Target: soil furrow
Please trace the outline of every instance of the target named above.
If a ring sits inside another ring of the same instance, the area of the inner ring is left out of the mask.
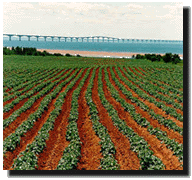
[[[22,100],[17,104],[8,112],[3,113],[3,119],[7,119],[11,114],[20,108],[26,103],[24,102],[27,102],[29,98],[25,98]],[[37,92],[33,95],[35,96],[38,92]]]
[[[79,106],[78,108],[79,116],[77,122],[78,129],[81,142],[82,142],[81,149],[81,157],[78,164],[77,165],[77,169],[80,170],[98,170],[100,165],[100,159],[102,158],[101,149],[101,145],[99,145],[100,140],[98,136],[94,132],[92,123],[88,115],[89,113],[89,108],[86,101],[85,96],[86,90],[88,86],[89,81],[91,77],[93,69],[91,69],[89,76],[86,80],[83,87],[82,87],[78,101]]]
[[[41,83],[38,83],[34,85],[35,86],[26,91],[20,94],[20,96],[25,94],[32,90],[33,89]],[[15,97],[5,102],[3,102],[3,106],[5,106],[5,105],[10,103],[18,97],[19,96],[15,96]],[[52,79],[56,76],[63,72],[65,69],[62,70],[55,75],[54,77],[44,80],[44,82],[48,81],[48,80]],[[17,91],[21,91],[25,88],[27,87],[25,87],[19,90]],[[63,74],[65,75],[69,70],[68,70]],[[57,81],[60,77],[56,79]],[[53,82],[56,80],[52,81]],[[13,94],[12,92],[11,94]]]
[[[177,142],[182,143],[183,143],[183,136],[181,135],[177,132],[171,129],[169,129],[163,125],[159,124],[157,120],[152,119],[149,114],[145,111],[143,110],[129,99],[126,98],[126,97],[115,83],[112,78],[109,69],[107,69],[109,76],[110,81],[118,92],[119,92],[120,97],[121,97],[126,100],[127,103],[132,104],[135,108],[137,113],[141,114],[143,117],[147,119],[154,128],[159,128],[163,131],[165,131],[170,139],[176,139]],[[116,71],[114,70],[116,69],[113,69],[115,73],[116,77],[120,82],[122,84],[127,88],[127,86],[119,77]]]
[[[158,93],[165,96],[175,100],[175,98],[168,96],[170,95],[164,94],[161,92],[157,91],[157,93]],[[162,89],[166,89],[164,87],[160,86],[159,86],[155,83],[151,81],[149,81],[152,85],[160,87]],[[141,79],[142,79],[142,76],[137,74],[129,67],[130,71],[131,71],[137,76]],[[138,72],[140,71],[134,67],[134,69]],[[171,93],[173,92],[169,91],[170,94],[173,94]],[[148,81],[148,80],[147,79],[147,81]],[[173,107],[173,106],[172,105],[172,107]]]
[[[54,103],[55,105],[56,100],[60,93],[64,92],[68,85],[71,82],[67,83],[57,95],[49,104],[48,106],[48,110],[44,112],[40,118],[35,122],[33,128],[31,130],[24,134],[24,135],[21,139],[20,143],[13,152],[7,152],[5,155],[6,158],[4,158],[4,169],[6,170],[10,169],[13,163],[13,161],[17,156],[20,153],[25,150],[25,149],[27,145],[28,144],[32,143],[35,137],[37,136],[38,132],[41,128],[48,118],[50,114],[54,108]]]
[[[62,107],[61,113],[60,114],[55,121],[54,128],[49,134],[49,138],[46,142],[46,146],[43,151],[38,157],[38,170],[55,170],[63,154],[64,149],[69,145],[69,143],[66,139],[66,134],[68,122],[67,119],[69,116],[71,108],[71,104],[73,91],[77,88],[81,80],[84,76],[87,70],[87,68],[83,73],[81,77],[80,77],[72,88],[68,91]],[[78,75],[80,73],[79,71]]]
[[[177,110],[176,108],[171,105],[166,103],[166,102],[159,99],[152,95],[151,95],[143,89],[138,85],[133,82],[134,81],[129,80],[129,78],[125,75],[124,77],[129,81],[136,86],[141,90],[147,94],[148,95],[156,99],[156,101],[161,102],[163,102],[165,105],[174,109]],[[126,71],[127,72],[126,68],[122,68]]]
[[[8,92],[14,88],[9,88],[8,91],[5,92]],[[22,83],[24,84],[28,82],[30,80],[23,82]],[[47,71],[47,72],[47,73],[53,70],[54,69]],[[41,73],[42,75],[43,73],[44,72],[47,70],[45,70],[42,72]],[[10,94],[12,94],[11,92]],[[31,78],[32,78],[32,77],[31,76]],[[40,74],[40,73],[39,73],[39,74]]]
[[[154,104],[145,99],[143,99],[140,97],[139,96],[139,95],[130,88],[120,79],[121,83],[123,83],[127,90],[131,92],[134,97],[136,97],[145,104],[157,114],[159,114],[163,116],[164,118],[169,119],[176,123],[177,126],[182,127],[183,127],[183,122],[182,122],[171,116],[166,114],[165,110],[164,112],[161,108],[159,108]],[[122,74],[126,79],[128,79],[124,73],[120,68],[118,68]],[[113,69],[115,73],[117,72]],[[117,75],[116,77],[118,77]]]
[[[161,141],[156,138],[156,136],[150,134],[147,130],[147,128],[144,128],[139,125],[133,120],[128,112],[124,111],[124,109],[119,102],[118,102],[112,97],[110,93],[107,89],[106,85],[105,83],[104,87],[106,91],[105,95],[106,95],[107,100],[112,104],[117,111],[120,118],[126,122],[128,126],[132,128],[137,134],[145,139],[145,141],[147,141],[150,146],[149,148],[153,151],[155,156],[161,159],[163,163],[166,167],[165,169],[167,170],[171,170],[182,169],[180,166],[181,164],[176,156],[174,156],[172,151],[166,148],[165,143],[161,144]]]
[[[135,70],[143,76],[147,76],[144,74],[136,68],[134,67]]]
[[[17,104],[8,112],[3,113],[3,119],[5,119],[9,117],[12,113],[22,107],[26,101],[28,101],[29,98],[25,98],[22,100]],[[36,94],[40,92],[37,92],[32,95],[33,96],[38,95]],[[63,76],[70,70],[68,70],[61,76]],[[35,88],[37,85],[34,86],[34,87]],[[56,80],[52,81],[55,82],[55,81]],[[27,93],[29,91],[28,89]],[[42,89],[43,90],[45,87]]]
[[[130,143],[128,139],[121,133],[119,131],[117,127],[113,125],[113,123],[107,111],[102,104],[98,94],[98,70],[100,69],[97,69],[96,74],[94,81],[94,85],[92,91],[92,98],[97,107],[99,118],[100,116],[100,121],[107,129],[111,139],[114,144],[116,148],[116,152],[115,157],[118,162],[119,165],[121,170],[138,170],[140,166],[140,162],[137,156],[134,152],[130,150]]]
[[[27,109],[25,112],[21,113],[19,117],[17,117],[15,121],[14,121],[7,127],[3,130],[3,139],[4,139],[12,133],[14,133],[14,132],[18,126],[28,118],[30,114],[34,113],[38,108],[42,100],[47,94],[46,94],[41,97],[42,98],[37,99],[30,109]],[[75,72],[75,69],[70,75],[63,80],[58,83],[49,93],[51,93],[57,86],[63,82]],[[35,93],[36,94],[39,92]]]
[[[169,84],[166,84],[165,82],[158,80],[157,81],[163,84],[174,88],[174,87]],[[140,70],[148,74],[149,74],[149,73],[140,67],[139,68]],[[183,91],[183,89],[179,89],[179,91]],[[168,69],[167,68],[167,70],[168,70]]]

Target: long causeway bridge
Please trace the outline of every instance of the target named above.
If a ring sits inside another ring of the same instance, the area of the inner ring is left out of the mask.
[[[22,37],[27,37],[29,42],[33,36],[34,39],[35,37],[38,42],[40,38],[41,39],[44,39],[42,40],[47,41],[47,39],[52,39],[52,41],[57,40],[60,42],[62,41],[65,42],[146,42],[144,43],[151,42],[165,42],[170,43],[174,42],[181,43],[184,41],[178,40],[169,40],[151,39],[132,39],[122,38],[118,38],[103,36],[98,36],[80,37],[70,37],[64,36],[40,35],[36,35],[12,34],[3,34],[3,36],[5,36],[9,37],[9,41],[11,41],[11,38],[14,37],[18,37],[20,42],[22,39]]]

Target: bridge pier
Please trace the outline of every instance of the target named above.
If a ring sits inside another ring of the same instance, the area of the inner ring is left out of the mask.
[[[61,37],[58,37],[60,43],[60,41]]]
[[[52,39],[53,42],[54,37],[51,37]]]
[[[46,37],[44,35],[44,41],[46,41]]]
[[[28,41],[30,41],[30,36],[28,36]]]
[[[19,41],[21,41],[21,36],[19,36]]]
[[[38,39],[40,38],[37,36],[36,35],[37,41],[40,41]]]
[[[11,37],[13,37],[9,35],[9,41],[11,41]]]

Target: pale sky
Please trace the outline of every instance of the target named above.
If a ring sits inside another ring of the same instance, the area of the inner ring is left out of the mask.
[[[107,36],[121,38],[161,39],[178,40],[183,40],[183,4],[179,2],[170,3],[170,2],[162,3],[164,2],[150,2],[146,3],[136,2],[111,3],[107,2],[100,2],[95,3],[91,2],[87,2],[83,3],[79,2],[75,3],[58,2],[3,2],[3,33],[31,34],[48,35],[75,36]]]

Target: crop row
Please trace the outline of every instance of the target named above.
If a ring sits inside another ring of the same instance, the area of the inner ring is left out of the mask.
[[[141,81],[137,80],[138,79],[132,78],[122,67],[121,69],[128,79],[132,81],[135,84],[145,91],[151,95],[153,95],[149,97],[151,98],[148,98],[149,101],[153,103],[158,107],[162,109],[167,113],[165,114],[170,114],[172,116],[176,118],[180,121],[183,121],[183,117],[182,115],[177,113],[175,109],[170,107],[166,106],[164,102],[160,102],[163,101],[164,101],[169,104],[170,99],[165,96],[162,95],[153,90],[148,86],[145,86],[145,84],[142,84]],[[173,105],[172,103],[173,107],[176,104],[175,101]],[[157,101],[157,97],[159,100],[161,101]],[[155,98],[151,97],[154,96]],[[142,93],[145,94],[147,93]]]
[[[93,125],[93,128],[98,137],[100,138],[101,150],[103,157],[101,160],[100,165],[103,171],[104,170],[115,170],[119,169],[119,166],[117,162],[114,157],[114,156],[116,152],[115,147],[108,133],[108,131],[105,126],[101,125],[103,124],[99,122],[100,119],[98,113],[97,108],[92,98],[92,91],[94,79],[95,78],[96,68],[93,71],[93,73],[89,83],[85,97],[87,102],[87,104],[89,107],[89,115]]]
[[[45,79],[50,75],[51,75],[56,72],[58,71],[52,70],[54,71],[50,71],[46,73],[43,75],[38,74],[38,75],[25,83],[20,83],[19,85],[15,86],[7,93],[8,95],[12,93],[18,93],[20,89],[26,88],[25,87],[37,82],[43,79]]]
[[[78,161],[81,154],[81,143],[79,135],[77,126],[78,114],[78,100],[80,93],[81,89],[83,86],[85,81],[89,75],[91,69],[89,68],[86,73],[82,80],[80,82],[78,86],[74,91],[72,95],[71,109],[69,118],[68,119],[68,123],[66,135],[66,140],[69,141],[69,144],[65,149],[63,153],[63,155],[59,162],[57,166],[57,170],[72,170],[76,168],[77,164]]]
[[[38,93],[34,96],[30,97],[26,103],[25,101],[25,103],[21,108],[17,110],[13,113],[8,118],[3,121],[3,127],[4,129],[19,116],[21,116],[19,115],[29,109],[33,105],[36,100],[40,98],[52,90],[51,89],[55,88],[53,87],[56,86],[61,80],[61,79],[57,81],[54,81],[56,82],[50,84],[45,88]],[[68,77],[73,70],[72,68],[66,75],[62,77],[62,81],[63,80]],[[47,83],[46,81],[45,83]],[[77,71],[76,72],[77,74]]]
[[[179,97],[176,95],[179,94],[181,96],[183,95],[182,91],[179,91],[178,88],[174,88],[165,84],[161,83],[160,82],[155,80],[151,78],[153,76],[143,76],[141,77],[141,74],[133,68],[132,67],[133,72],[138,75],[143,79],[141,80],[145,80],[144,81],[143,83],[147,83],[152,82],[154,84],[156,84],[156,86],[154,86],[155,90],[157,90],[157,91],[169,96],[170,97],[173,99],[177,99],[180,102],[184,101],[182,99],[182,97]],[[174,93],[170,93],[169,91],[173,92]],[[163,89],[161,88],[159,87],[163,87]]]
[[[12,70],[5,69],[3,73],[4,77],[4,80],[3,85],[5,86],[10,83],[11,84],[18,83],[19,78],[20,79],[24,79],[23,80],[29,77],[29,76],[32,77],[38,75],[39,73],[43,73],[43,72],[39,70],[40,71],[33,71],[32,69],[24,71],[20,70],[19,71],[18,67],[16,71]]]
[[[183,134],[183,129],[177,126],[176,123],[171,120],[165,118],[162,116],[163,115],[157,114],[145,104],[136,97],[133,97],[132,93],[131,92],[126,90],[126,89],[119,81],[115,76],[114,70],[110,69],[111,74],[113,79],[118,87],[122,90],[123,89],[125,96],[126,94],[127,99],[129,99],[138,106],[145,111],[146,111],[150,114],[152,119],[157,120],[159,124],[163,125],[169,128],[169,129],[173,129],[174,131],[178,131],[182,136]],[[117,67],[116,70],[116,71],[121,80],[126,84],[129,88],[134,89],[134,90],[138,95],[139,96],[143,98],[149,100],[145,97],[149,97],[146,95],[144,98],[144,93],[141,91],[138,90],[140,89],[136,87],[127,80],[121,73]]]
[[[45,90],[42,88],[46,88],[46,86],[52,83],[53,84],[57,84],[62,80],[66,77],[63,77],[59,79],[60,80],[55,81],[54,80],[61,76],[62,75],[58,75],[54,77],[54,78],[47,81],[44,81],[40,84],[35,87],[31,90],[15,99],[10,103],[5,105],[3,109],[3,112],[8,112],[17,104],[21,101],[26,98],[30,98],[33,95],[38,92],[42,89]],[[52,82],[53,80],[54,82]]]
[[[5,83],[4,81],[5,86],[6,86],[11,89],[12,88],[19,86],[19,87],[25,85],[25,84],[29,84],[33,82],[34,82],[34,78],[35,80],[39,78],[40,78],[45,75],[49,72],[51,72],[55,70],[54,69],[50,70],[46,70],[40,73],[38,73],[34,76],[33,77],[29,76],[25,77],[26,78],[17,79],[14,83],[10,81],[12,81],[12,78],[6,78]],[[14,91],[13,89],[11,92],[10,90],[10,93]],[[12,74],[14,75],[17,73]]]
[[[164,165],[160,159],[153,155],[154,154],[153,151],[150,150],[149,147],[148,143],[141,137],[136,133],[133,130],[133,129],[128,126],[127,126],[126,122],[119,118],[117,111],[114,108],[107,100],[104,94],[103,90],[102,77],[102,72],[101,74],[102,69],[99,70],[98,80],[99,86],[98,88],[99,96],[101,100],[103,105],[107,110],[113,121],[115,126],[119,129],[119,131],[123,134],[129,139],[131,147],[131,150],[137,153],[137,155],[140,160],[141,169],[144,170],[156,169],[161,170],[159,169],[164,169]],[[122,104],[121,98],[119,98],[118,92],[115,91],[112,86],[108,86],[109,90],[111,94],[116,100]],[[129,109],[128,104],[125,103],[127,102],[124,102],[125,106],[127,106],[126,109],[132,112],[133,110],[134,109]],[[108,79],[105,80],[107,81],[105,82],[110,83]],[[118,97],[118,101],[117,99]]]
[[[173,88],[178,89],[183,87],[183,74],[180,70],[179,73],[174,74],[174,72],[171,72],[171,73],[166,70],[163,71],[163,70],[158,71],[158,70],[151,68],[146,68],[146,70],[145,70],[150,77],[156,80],[158,80],[173,87]]]
[[[166,79],[170,80],[181,81],[179,80],[183,81],[183,68],[181,67],[167,68],[159,69],[151,67],[149,72],[153,71],[152,72],[162,71],[162,73],[161,73],[164,77],[164,74],[167,78]]]
[[[76,77],[76,75],[79,71],[80,70],[76,70],[76,72],[65,81],[60,84],[60,85],[56,87],[54,91],[46,96],[43,100],[41,104],[41,105],[36,112],[29,116],[29,118],[24,122],[25,124],[23,124],[19,127],[23,133],[22,134],[18,133],[18,127],[17,129],[14,134],[13,134],[7,138],[5,142],[11,140],[12,141],[15,136],[19,137],[19,138],[26,132],[33,127],[34,121],[37,121],[38,119],[46,109],[51,100],[57,96],[58,93],[59,95],[54,105],[54,108],[47,120],[43,125],[41,129],[38,131],[38,135],[37,135],[32,143],[27,145],[26,150],[22,152],[18,155],[17,160],[16,158],[13,165],[13,169],[18,170],[34,170],[38,167],[37,162],[37,157],[36,155],[41,153],[46,145],[46,141],[49,137],[49,131],[53,130],[54,126],[54,123],[56,119],[60,113],[64,100],[68,91],[72,88],[75,83],[81,76],[83,71],[81,71]],[[67,87],[64,92],[63,92],[59,94],[59,93],[61,90],[67,83],[70,83]],[[31,121],[31,125],[26,130],[24,125],[30,123]],[[14,143],[15,147],[19,142]],[[7,147],[6,142],[4,147],[4,148]]]
[[[17,86],[16,90],[14,87],[14,93],[10,95],[3,98],[3,102],[5,102],[13,98],[17,97],[33,88],[39,84],[43,83],[45,80],[49,78],[50,79],[54,77],[58,72],[58,71],[54,72],[50,72],[46,75],[40,79],[38,81],[38,79],[34,82],[33,82],[28,85],[27,84],[25,89],[23,85],[22,89],[23,87],[24,89],[20,90],[18,90],[22,88],[20,87]],[[13,90],[12,88],[11,92]]]
[[[144,79],[146,78],[140,78],[132,72],[127,68],[127,71],[131,76],[139,81],[140,81],[141,84],[146,86],[151,94],[152,94],[153,96],[154,92],[158,95],[158,93],[162,100],[165,96],[167,99],[167,103],[172,104],[174,104],[176,108],[181,109],[181,111],[183,107],[178,103],[177,103],[173,100],[176,99],[180,102],[183,102],[183,98],[178,96],[175,94],[171,94],[170,95],[169,90],[165,89],[163,89],[153,84],[152,84],[147,80]],[[169,102],[168,100],[169,98]],[[163,94],[160,94],[161,93]]]
[[[111,94],[115,98],[117,102],[120,102],[123,107],[125,111],[129,112],[132,117],[137,123],[143,127],[147,127],[147,130],[152,134],[156,135],[157,138],[163,142],[161,143],[165,143],[168,149],[174,150],[174,155],[178,156],[181,161],[182,161],[183,155],[182,157],[183,150],[183,146],[184,145],[180,144],[173,139],[172,140],[167,137],[167,133],[163,131],[162,131],[158,128],[152,128],[154,127],[150,125],[149,121],[146,121],[148,120],[140,115],[141,114],[136,113],[134,106],[126,102],[125,99],[124,99],[120,97],[118,92],[113,86],[110,82],[107,72],[107,70],[105,70],[105,76],[106,82]],[[130,92],[115,78],[115,75],[111,69],[112,78],[113,78],[116,84],[127,98],[132,100],[134,102],[135,99],[139,103],[135,103],[138,105],[143,104],[141,105],[145,106],[143,103],[136,98],[134,98]],[[177,127],[176,124],[171,121],[176,127]],[[152,115],[151,117],[154,119]],[[148,107],[144,108],[147,109],[147,108]],[[158,122],[160,122],[159,120]],[[119,73],[120,75],[120,72]]]
[[[157,81],[155,82],[160,82],[161,86],[165,87],[165,88],[169,89],[174,92],[178,91],[176,92],[181,96],[183,96],[183,91],[179,90],[182,88],[183,88],[183,74],[180,70],[180,74],[178,75],[179,74],[175,74],[169,73],[168,75],[167,70],[165,75],[161,73],[163,73],[163,72],[156,70],[158,69],[152,70],[154,69],[152,68],[149,69],[154,71],[151,71],[153,72],[149,74],[145,72],[144,73],[142,68],[142,71],[145,75],[150,77],[155,80]],[[162,81],[157,80],[157,77],[160,78],[165,81],[164,78],[165,80],[165,78],[169,80],[169,84],[166,83]]]
[[[144,71],[142,68],[142,72],[145,71],[145,72],[148,76],[152,76],[155,80],[157,77],[162,80],[160,81],[164,84],[166,84],[173,87],[178,89],[179,87],[180,89],[180,84],[182,87],[183,79],[183,73],[181,67],[180,69],[174,68],[173,70],[169,69],[159,69],[151,67],[152,68],[146,68]],[[163,82],[164,81],[166,82]]]

